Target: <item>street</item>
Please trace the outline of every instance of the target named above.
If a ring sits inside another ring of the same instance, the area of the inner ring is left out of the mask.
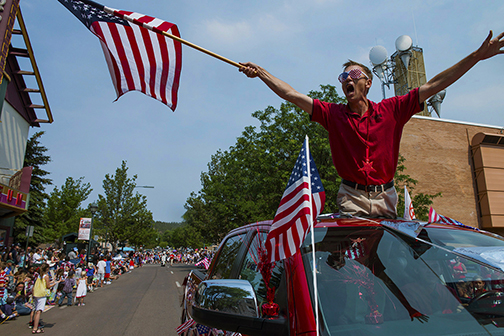
[[[183,292],[181,285],[185,276],[194,266],[192,265],[178,265],[171,266],[147,265],[135,269],[130,273],[121,275],[119,279],[87,295],[85,299],[85,306],[59,307],[57,305],[42,314],[42,319],[45,323],[44,334],[55,335],[70,335],[74,336],[85,335],[176,335],[175,329],[180,323],[180,299]],[[32,330],[28,328],[29,316],[21,316],[15,320],[6,322],[0,326],[0,335],[16,335],[31,334]]]

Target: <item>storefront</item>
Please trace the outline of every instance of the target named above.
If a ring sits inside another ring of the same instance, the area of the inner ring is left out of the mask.
[[[19,0],[5,0],[0,7],[0,134],[1,138],[0,149],[0,246],[11,244],[13,240],[14,220],[15,216],[25,213],[28,209],[29,203],[32,167],[24,167],[26,145],[31,127],[39,127],[41,123],[52,123],[53,119],[47,100],[26,28],[19,6]],[[48,118],[38,118],[36,110],[43,110]],[[27,75],[31,80],[25,81]],[[28,88],[26,82],[31,83]],[[29,63],[22,61],[28,59]]]

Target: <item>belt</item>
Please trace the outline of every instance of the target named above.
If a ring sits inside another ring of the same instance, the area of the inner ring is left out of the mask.
[[[363,185],[343,179],[342,183],[348,186],[357,190],[362,190],[368,192],[373,192],[384,191],[394,186],[394,180],[391,181],[385,184],[377,185]]]

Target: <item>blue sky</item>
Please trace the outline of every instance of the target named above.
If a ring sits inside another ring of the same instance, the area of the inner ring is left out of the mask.
[[[282,103],[259,79],[248,79],[233,66],[184,46],[178,108],[174,113],[161,103],[138,92],[130,92],[114,103],[115,93],[98,39],[78,20],[56,0],[21,0],[21,8],[55,121],[31,132],[45,131],[42,141],[53,161],[46,166],[56,186],[60,187],[68,176],[76,178],[83,177],[94,189],[88,201],[94,201],[102,191],[102,184],[105,174],[113,174],[125,159],[131,175],[136,174],[138,185],[153,185],[155,189],[138,189],[146,198],[156,221],[181,221],[185,202],[191,192],[200,190],[200,173],[205,171],[212,155],[233,145],[245,126],[259,124],[250,115],[271,105],[277,107]],[[414,45],[423,48],[427,77],[431,78],[478,48],[491,29],[496,35],[504,30],[504,2],[483,0],[471,1],[380,1],[306,0],[265,1],[143,0],[99,0],[105,6],[147,14],[177,24],[183,38],[237,62],[252,61],[262,66],[303,93],[318,89],[320,84],[334,84],[342,95],[337,79],[342,64],[350,58],[369,65],[368,52],[374,45],[383,45],[391,55],[394,51],[396,38],[405,34],[412,37]],[[504,127],[504,54],[479,64],[448,89],[442,108],[442,118]],[[377,102],[382,98],[380,83],[376,77],[368,97]],[[393,95],[393,91],[386,90],[387,97]]]

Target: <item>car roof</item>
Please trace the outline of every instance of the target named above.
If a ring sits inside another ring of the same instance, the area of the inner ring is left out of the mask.
[[[234,229],[230,231],[227,235],[232,235],[237,234],[241,232],[249,231],[252,228],[260,230],[264,230],[262,229],[268,230],[273,222],[273,220],[267,220],[263,221],[260,221],[248,224],[245,225]]]
[[[451,224],[446,224],[434,222],[435,223],[429,223],[424,221],[414,220],[407,220],[400,218],[396,219],[374,218],[364,218],[358,217],[344,218],[340,218],[336,215],[324,215],[319,217],[318,221],[315,225],[315,227],[348,227],[357,226],[361,227],[363,226],[378,227],[384,224],[416,223],[424,225],[428,228],[435,228],[448,229],[473,231],[478,229],[467,226],[459,226]]]
[[[316,228],[323,227],[379,227],[383,224],[418,223],[425,225],[428,228],[433,228],[457,230],[472,231],[477,230],[477,228],[459,226],[451,224],[436,223],[429,223],[417,220],[409,221],[401,218],[395,219],[373,218],[364,218],[358,217],[344,218],[340,218],[338,214],[326,214],[318,217],[318,221],[314,224]],[[247,231],[252,228],[260,230],[269,230],[274,220],[266,220],[264,221],[260,221],[242,226],[231,231],[228,235],[232,235]]]

